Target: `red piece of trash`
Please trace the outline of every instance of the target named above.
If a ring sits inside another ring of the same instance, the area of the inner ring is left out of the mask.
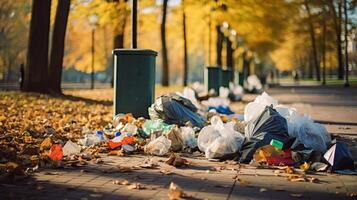
[[[55,144],[51,147],[50,151],[50,155],[49,156],[52,160],[56,160],[57,161],[62,160],[63,156],[62,146],[59,144]]]
[[[110,141],[109,140],[108,145],[110,149],[115,149],[123,145],[133,144],[135,142],[135,138],[133,136],[130,136],[123,138],[124,139],[120,142],[116,142]]]

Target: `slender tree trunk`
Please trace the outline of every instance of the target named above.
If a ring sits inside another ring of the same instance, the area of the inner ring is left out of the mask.
[[[323,67],[322,78],[322,85],[326,85],[326,9],[324,4],[323,7],[323,12],[322,29],[322,49],[321,47],[322,53],[322,63]]]
[[[314,66],[316,74],[317,81],[319,81],[321,80],[320,75],[320,65],[319,65],[317,49],[316,44],[316,39],[314,27],[311,14],[310,9],[308,2],[308,0],[305,0],[304,2],[308,15],[308,19],[309,27],[310,37],[312,45],[313,56]]]
[[[163,12],[161,26],[161,33],[162,51],[162,85],[165,86],[169,86],[169,64],[167,52],[166,39],[166,22],[167,8],[168,0],[163,0]]]
[[[187,41],[186,22],[186,18],[185,7],[184,0],[182,0],[183,11],[182,12],[183,33],[184,49],[184,68],[183,81],[183,85],[186,86],[187,86],[188,82],[188,67],[189,69],[188,62],[187,44]]]
[[[113,35],[114,33],[113,42],[113,49],[120,48],[124,48],[124,37],[126,24],[126,20],[128,15],[128,11],[127,13],[126,9],[118,9],[118,12],[120,12],[122,16],[120,18],[116,19],[115,18],[116,22],[113,29]],[[114,83],[114,64],[112,58],[111,60],[111,64],[110,64],[112,69],[111,78],[111,86],[113,89]],[[113,1],[117,4],[115,5],[119,5],[120,1],[121,0],[115,0]],[[127,3],[128,0],[124,0],[124,3]]]
[[[56,13],[55,21],[52,38],[52,45],[50,54],[49,77],[49,83],[50,91],[55,93],[62,94],[61,87],[61,77],[62,73],[63,61],[65,42],[65,37],[68,18],[70,6],[70,0],[59,0],[58,3]]]
[[[343,78],[343,62],[342,47],[342,43],[341,39],[342,31],[341,25],[342,19],[342,4],[340,1],[342,0],[338,0],[338,7],[337,12],[336,14],[336,9],[333,0],[329,0],[328,3],[329,7],[331,11],[334,25],[335,32],[336,46],[336,50],[338,65],[338,79],[342,80]]]
[[[95,29],[92,29],[92,34],[91,36],[92,40],[91,45],[92,43],[91,52],[92,56],[91,65],[91,89],[94,89],[95,69],[94,65],[95,63],[95,48],[94,44],[95,40]]]
[[[314,70],[313,63],[312,58],[313,60],[311,53],[309,56],[309,66],[308,64],[309,68],[309,74],[308,78],[311,79],[314,77],[314,72],[313,68]]]
[[[48,71],[48,54],[49,36],[50,20],[51,0],[33,0],[32,6],[32,10],[30,26],[29,41],[27,53],[27,62],[25,72],[25,77],[23,90],[28,91],[44,93],[48,93],[48,85],[47,81]]]
[[[232,42],[228,39],[230,38],[226,37],[226,56],[227,54],[226,58],[227,68],[231,70],[232,70],[232,76],[230,78],[232,79],[229,81],[233,82],[234,78],[234,68],[233,53]]]
[[[222,67],[222,56],[223,42],[224,36],[222,32],[221,33],[221,29],[220,25],[216,25],[217,38],[216,49],[216,63],[218,67]]]
[[[345,20],[344,25],[345,33],[344,37],[345,41],[345,81],[344,85],[345,87],[349,87],[350,86],[349,83],[348,75],[349,71],[348,72],[349,67],[348,56],[348,17],[347,4],[347,0],[344,0],[344,10]]]

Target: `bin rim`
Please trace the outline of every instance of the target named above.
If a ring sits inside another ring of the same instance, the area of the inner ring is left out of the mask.
[[[125,49],[119,48],[117,49],[113,49],[112,54],[119,55],[152,55],[156,56],[159,54],[155,51],[150,49]]]
[[[204,68],[211,69],[221,69],[221,67],[219,66],[207,66]]]

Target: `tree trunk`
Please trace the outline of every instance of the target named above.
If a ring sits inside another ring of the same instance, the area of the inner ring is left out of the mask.
[[[50,54],[49,77],[49,83],[50,91],[55,93],[62,94],[61,87],[61,77],[62,73],[63,61],[65,42],[65,37],[68,18],[70,6],[70,0],[60,0],[58,2],[53,32],[52,39],[52,45]]]
[[[165,86],[169,86],[169,68],[167,51],[166,40],[166,20],[167,8],[168,0],[163,0],[163,12],[161,26],[161,33],[162,51],[162,85]]]
[[[122,15],[122,17],[118,18],[114,26],[113,33],[114,37],[113,38],[113,49],[120,48],[124,48],[124,35],[125,31],[126,21],[128,14],[126,10],[127,9],[118,9],[118,13],[119,11]],[[111,66],[112,70],[111,77],[111,86],[113,89],[114,83],[114,64],[112,58],[111,61]],[[119,4],[121,2],[118,0],[114,0],[115,3]],[[126,4],[128,0],[124,0],[124,1]]]
[[[91,38],[92,39],[91,46],[92,44],[91,49],[91,53],[92,57],[91,64],[91,89],[93,90],[94,88],[95,70],[94,66],[95,62],[95,48],[94,44],[95,40],[95,29],[92,29]]]
[[[243,54],[243,78],[245,81],[250,74],[250,59],[247,58],[247,54],[245,51]]]
[[[222,54],[223,42],[224,36],[222,32],[221,33],[221,29],[220,25],[216,25],[217,38],[216,49],[216,63],[218,67],[222,67]]]
[[[320,75],[320,67],[318,59],[317,49],[316,44],[316,38],[315,34],[314,27],[311,14],[310,9],[308,2],[308,0],[305,0],[304,3],[307,11],[308,17],[309,29],[311,42],[312,44],[313,58],[314,66],[316,74],[317,81],[319,81],[321,80]]]
[[[309,62],[307,63],[309,63],[308,67],[309,65],[309,72],[308,77],[309,79],[313,79],[313,57],[310,53],[309,58]]]
[[[30,27],[29,40],[27,56],[27,62],[25,72],[24,91],[28,91],[44,93],[48,93],[48,85],[47,81],[48,71],[48,52],[49,36],[50,20],[51,0],[41,1],[43,0],[33,0]]]
[[[348,19],[347,4],[347,0],[344,0],[344,12],[345,18],[344,23],[345,33],[344,37],[345,43],[345,81],[344,85],[345,87],[349,87],[350,86],[349,83],[348,74],[349,76],[348,67],[349,69],[348,58]]]
[[[336,51],[338,63],[338,79],[342,80],[343,78],[343,63],[342,48],[341,44],[342,44],[341,38],[342,32],[341,24],[342,18],[342,5],[340,1],[338,3],[338,13],[336,13],[336,11],[335,7],[333,3],[333,0],[329,0],[328,3],[329,6],[332,13],[332,16],[334,25],[336,41]]]
[[[184,68],[183,81],[183,85],[186,86],[187,86],[188,82],[188,61],[187,44],[186,26],[186,18],[184,0],[182,0],[183,11],[182,12],[183,33],[184,49]]]
[[[325,5],[321,5],[323,6],[323,12],[322,29],[322,49],[321,47],[322,53],[322,63],[323,67],[322,78],[322,85],[326,85],[326,10]]]
[[[231,70],[232,70],[232,76],[230,78],[232,79],[229,81],[233,82],[234,80],[234,68],[233,55],[232,42],[228,39],[230,38],[226,37],[226,56],[227,54],[226,58],[227,68]]]

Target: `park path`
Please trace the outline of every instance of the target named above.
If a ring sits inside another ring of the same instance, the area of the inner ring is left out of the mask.
[[[206,160],[203,156],[198,154],[193,157],[189,154],[182,156],[190,162],[189,166],[181,168],[175,168],[164,163],[167,157],[149,157],[145,155],[109,156],[102,154],[102,164],[89,162],[86,166],[64,169],[42,169],[34,174],[31,178],[11,184],[0,184],[0,199],[78,199],[82,200],[101,199],[168,199],[169,186],[171,182],[177,183],[191,199],[324,199],[352,199],[357,197],[349,197],[357,194],[357,176],[352,176],[324,173],[306,174],[311,178],[317,178],[317,183],[307,181],[293,182],[286,180],[289,175],[283,171],[277,173],[276,169],[260,169],[247,165],[239,165],[228,162],[213,162]],[[314,88],[285,88],[273,88],[268,90],[269,94],[276,98],[282,103],[294,106],[302,113],[308,113],[316,120],[327,124],[329,131],[337,134],[347,132],[347,136],[355,138],[356,133],[355,128],[357,108],[356,90],[333,88],[328,89]],[[131,189],[126,185],[113,184],[113,181],[122,181],[126,179],[130,184],[139,183],[144,189]],[[159,166],[152,168],[139,167],[147,158]],[[245,103],[235,103],[233,107],[242,115]],[[254,99],[256,95],[246,95],[242,100],[249,101]]]

